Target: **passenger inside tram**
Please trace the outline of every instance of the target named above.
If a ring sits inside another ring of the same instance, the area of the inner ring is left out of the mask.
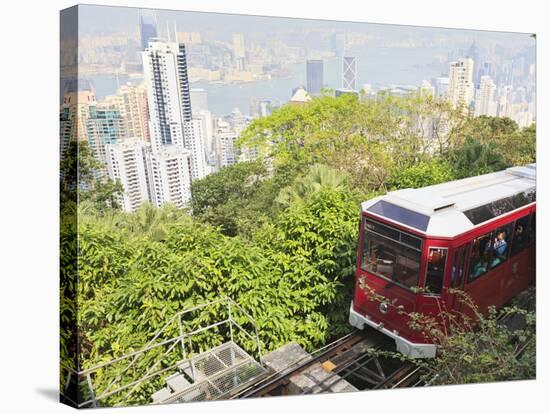
[[[493,259],[491,263],[491,268],[495,267],[499,264],[505,261],[507,257],[508,244],[507,239],[507,235],[506,231],[499,231],[494,239],[492,247],[493,249],[494,255]]]
[[[475,240],[472,250],[472,259],[471,261],[472,265],[469,277],[470,281],[476,279],[483,274],[488,271],[489,260],[491,249],[491,240],[490,235],[486,235]]]

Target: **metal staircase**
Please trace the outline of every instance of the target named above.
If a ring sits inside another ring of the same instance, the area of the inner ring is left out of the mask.
[[[178,362],[178,372],[166,378],[166,386],[154,393],[151,397],[153,404],[159,404],[180,402],[199,401],[226,398],[264,376],[268,372],[265,368],[243,350],[235,342],[227,342],[217,347],[200,354],[190,359]]]
[[[219,300],[199,305],[176,314],[155,335],[145,346],[138,350],[87,369],[78,371],[61,363],[64,386],[62,397],[77,407],[120,406],[145,403],[143,393],[151,389],[149,402],[153,404],[164,404],[227,398],[267,374],[267,370],[260,362],[262,353],[256,321],[229,297]],[[213,331],[218,345],[204,350],[204,337]],[[226,319],[204,326],[195,321],[211,320],[204,315],[219,315]],[[257,360],[242,348],[253,349]],[[108,384],[104,378],[114,378]]]

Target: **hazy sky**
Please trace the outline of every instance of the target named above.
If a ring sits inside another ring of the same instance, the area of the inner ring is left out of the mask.
[[[387,39],[398,40],[410,38],[421,40],[432,40],[438,38],[443,38],[463,42],[470,42],[474,39],[479,42],[491,41],[504,45],[519,47],[535,42],[528,34],[519,33],[481,31],[454,29],[431,28],[427,27],[329,21],[287,18],[253,16],[179,11],[155,10],[160,33],[164,35],[166,28],[166,21],[176,22],[178,31],[190,31],[209,32],[221,39],[230,37],[233,32],[245,33],[249,32],[272,33],[294,31],[303,32],[319,30],[332,30],[340,32],[358,32],[367,33]],[[138,24],[139,9],[135,8],[104,6],[81,5],[79,19],[81,35],[91,35],[121,33],[132,34],[136,32]],[[368,21],[368,15],[363,19]]]
[[[357,59],[357,85],[371,84],[375,87],[392,84],[419,85],[422,80],[430,80],[437,76],[445,76],[449,70],[445,59],[465,56],[474,41],[483,56],[499,65],[504,61],[521,56],[525,57],[524,63],[535,63],[535,40],[530,34],[459,29],[447,29],[427,27],[287,18],[214,13],[130,8],[126,7],[80,5],[79,10],[79,32],[81,36],[120,35],[134,38],[133,46],[138,46],[139,18],[141,12],[149,21],[154,16],[157,23],[159,37],[166,37],[168,22],[172,38],[175,23],[179,32],[199,32],[203,40],[231,42],[231,35],[242,32],[247,43],[253,40],[255,44],[265,48],[268,39],[279,39],[287,45],[303,48],[308,56],[318,57],[318,53],[331,50],[331,33],[359,33],[368,35],[368,42],[349,46],[349,50]],[[279,79],[242,85],[217,85],[202,83],[193,85],[206,89],[208,93],[209,107],[215,114],[226,114],[236,106],[245,114],[248,110],[248,103],[251,96],[285,101],[290,98],[293,88],[305,84],[305,57],[303,64],[293,67],[290,79]],[[325,60],[324,85],[333,88],[341,87],[341,61]],[[118,80],[111,76],[98,75],[92,79],[98,98],[115,92]],[[140,60],[136,53],[132,60]]]

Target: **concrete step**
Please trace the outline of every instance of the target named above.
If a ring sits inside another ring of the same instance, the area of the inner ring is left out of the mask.
[[[151,398],[152,398],[153,403],[160,403],[171,395],[171,390],[167,387],[166,387],[159,390],[152,394]]]
[[[183,390],[191,385],[191,383],[181,374],[174,374],[166,379],[166,383],[169,389],[170,389],[174,392],[178,392]]]
[[[188,365],[181,368],[179,369],[188,376],[194,382],[198,382],[207,377],[204,374],[195,367],[193,371],[191,367],[192,366]]]

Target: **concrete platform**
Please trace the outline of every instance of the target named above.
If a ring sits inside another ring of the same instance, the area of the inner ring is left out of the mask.
[[[324,369],[320,363],[317,363],[305,371],[295,376],[291,377],[289,386],[288,387],[288,394],[291,395],[306,394],[329,393],[347,392],[360,391],[346,380],[342,380],[339,375],[328,372]]]
[[[304,362],[310,360],[311,358],[310,354],[303,349],[300,345],[295,342],[290,342],[262,357],[262,361],[264,365],[274,372],[281,372],[300,362]]]
[[[342,380],[338,375],[328,371],[318,362],[313,365],[306,370],[291,377],[290,382],[286,389],[288,395],[295,395],[311,393],[332,392],[349,392],[358,391],[358,389],[345,380]],[[274,372],[282,372],[295,366],[300,363],[308,361],[312,359],[311,355],[295,342],[290,342],[266,355],[262,359],[263,363]],[[330,364],[325,365],[330,367]]]

